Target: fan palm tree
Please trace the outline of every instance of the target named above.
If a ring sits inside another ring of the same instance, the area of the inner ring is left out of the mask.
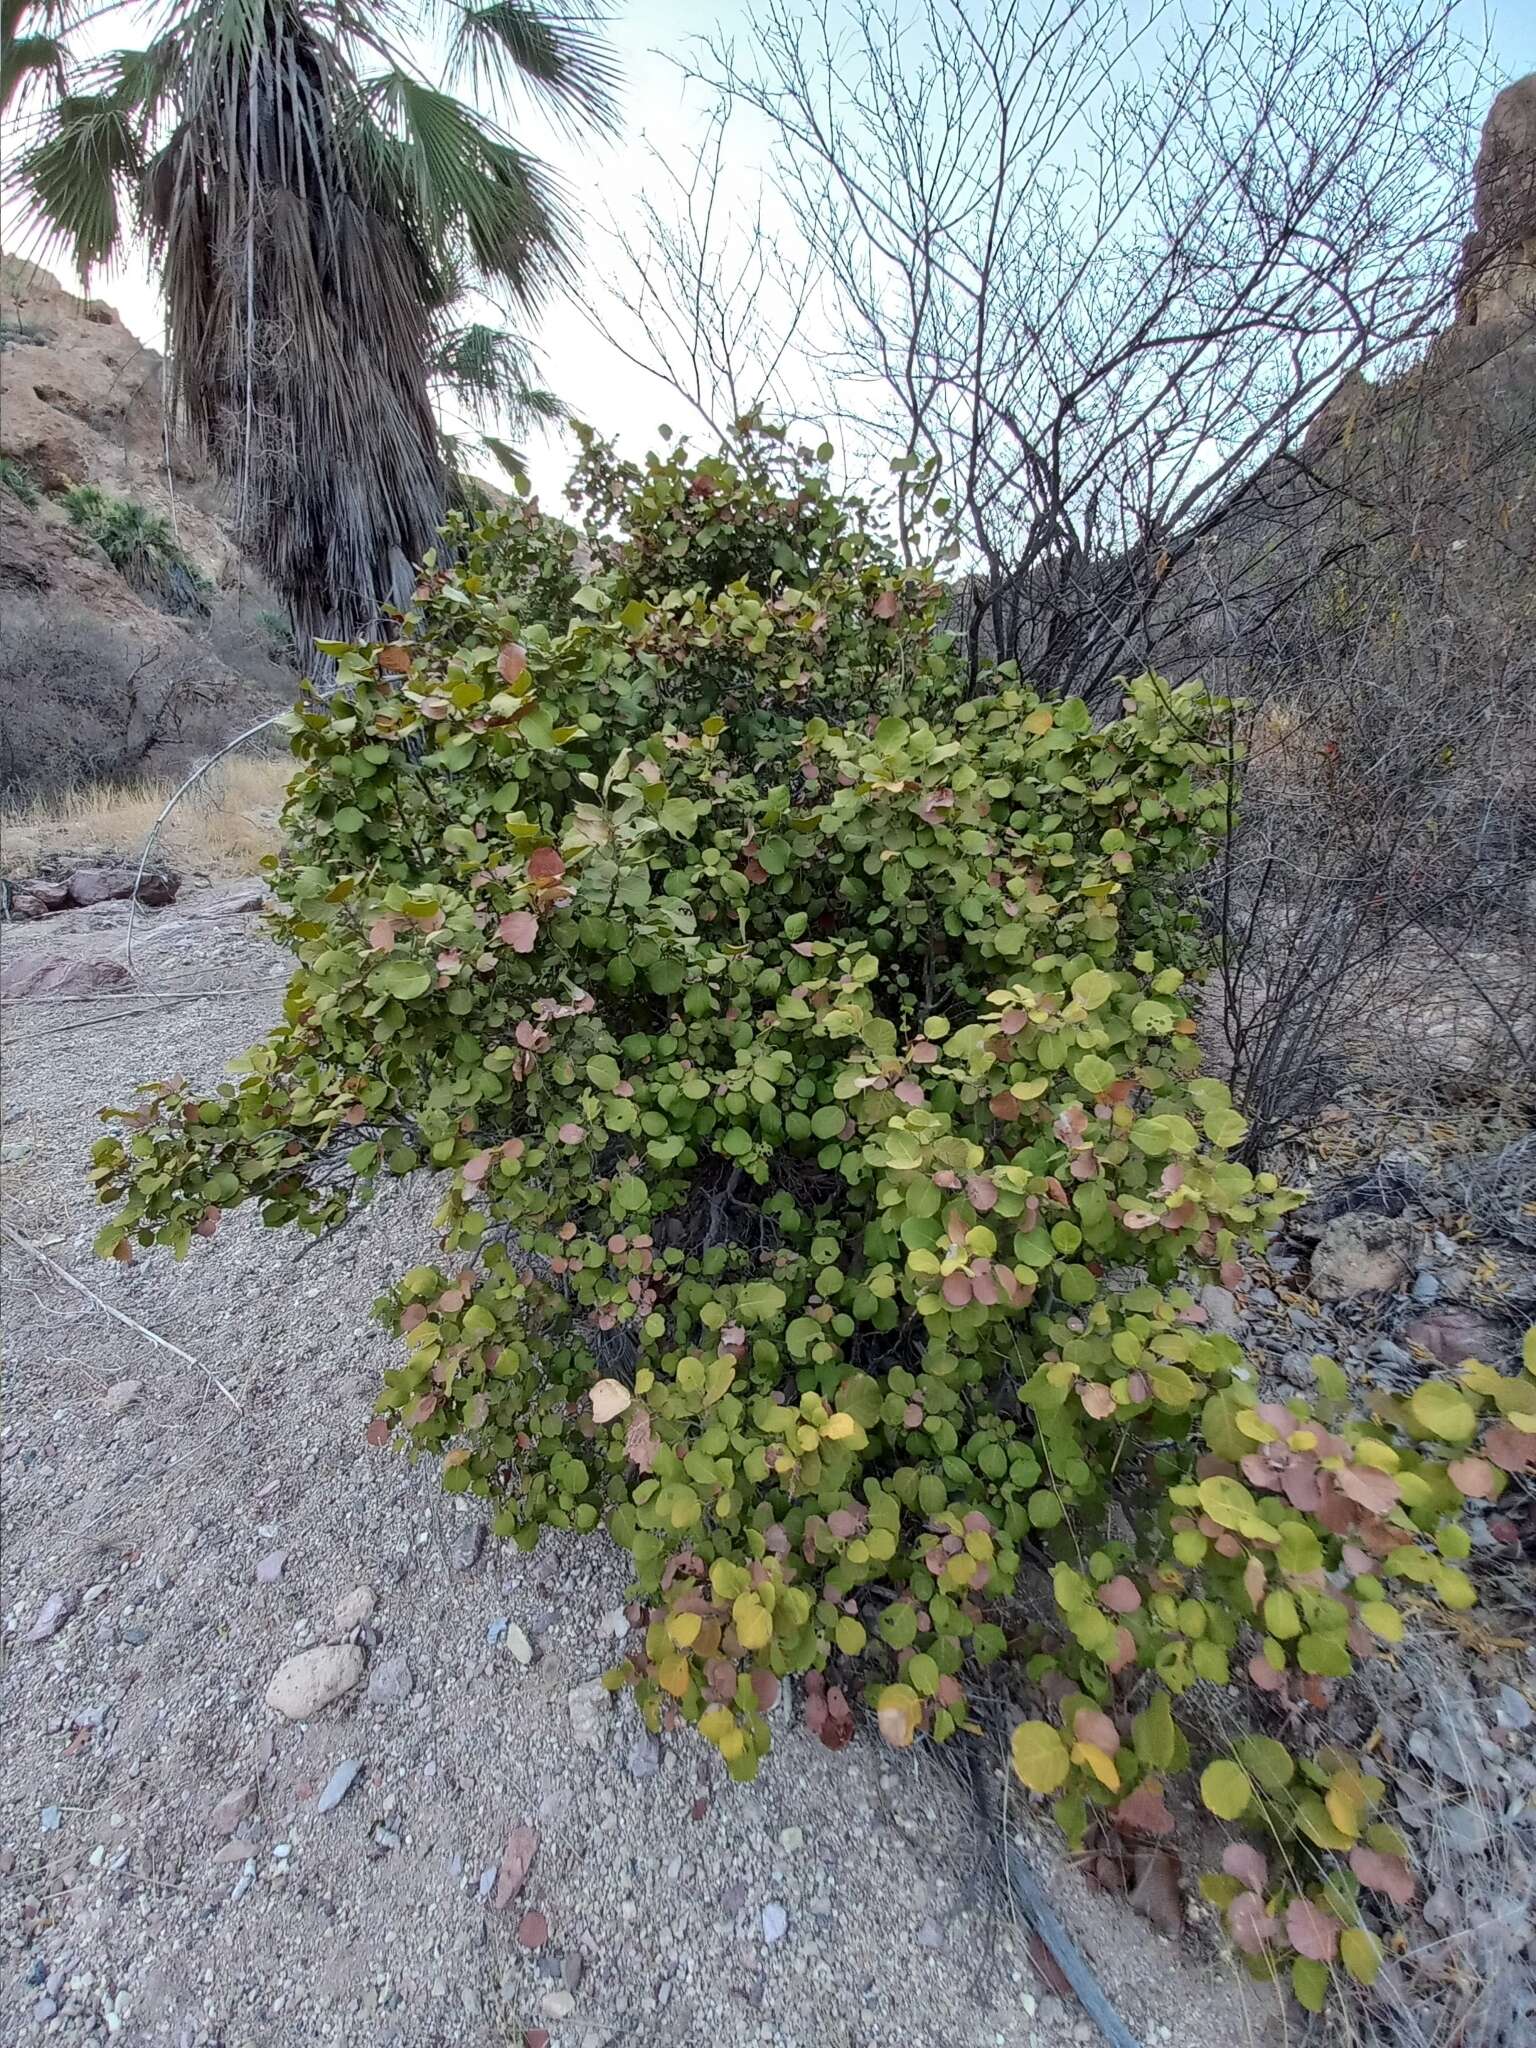
[[[164,285],[170,401],[233,484],[240,534],[307,636],[336,637],[370,631],[384,606],[399,600],[442,517],[450,480],[432,402],[434,382],[458,388],[483,421],[510,411],[516,424],[546,415],[554,402],[534,386],[526,346],[489,323],[465,321],[466,301],[486,294],[508,320],[528,316],[569,270],[575,223],[552,175],[510,137],[498,111],[522,88],[568,127],[608,129],[615,119],[614,69],[589,0],[566,0],[558,14],[534,0],[331,0],[167,0],[147,46],[77,63],[70,52],[75,0],[0,0],[3,95],[21,129],[10,180],[46,244],[66,252],[84,277],[139,241]]]

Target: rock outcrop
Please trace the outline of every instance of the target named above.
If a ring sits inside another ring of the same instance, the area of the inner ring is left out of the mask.
[[[1474,227],[1465,244],[1458,282],[1458,326],[1509,329],[1529,328],[1536,320],[1536,72],[1509,85],[1495,99],[1484,126],[1475,172]]]
[[[281,650],[275,601],[232,542],[219,481],[196,453],[167,436],[162,411],[162,359],[133,336],[108,306],[72,295],[35,264],[0,258],[0,692],[0,787],[9,798],[72,780],[174,770],[282,703],[295,684]],[[131,585],[94,540],[71,521],[60,499],[76,484],[89,484],[167,521],[183,557],[206,587],[206,617],[176,616]]]

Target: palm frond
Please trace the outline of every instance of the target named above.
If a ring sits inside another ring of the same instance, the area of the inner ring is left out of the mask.
[[[0,40],[0,109],[9,110],[14,102],[19,104],[35,86],[51,83],[58,94],[62,96],[66,85],[67,48],[62,39],[44,32]]]
[[[564,409],[554,394],[535,383],[537,364],[529,344],[515,333],[483,323],[472,323],[447,331],[435,342],[428,372],[481,426],[500,415],[517,424],[560,417]]]
[[[35,245],[45,252],[64,251],[84,280],[116,254],[123,240],[122,193],[142,170],[142,156],[131,108],[115,95],[79,94],[61,98],[45,120],[40,138],[20,153],[8,180],[33,217]]]
[[[452,86],[467,81],[477,93],[506,95],[520,86],[527,88],[570,130],[598,129],[611,132],[619,126],[618,65],[602,30],[608,16],[596,7],[567,7],[556,11],[522,0],[486,0],[480,5],[451,4],[446,10],[451,18],[447,78]]]
[[[548,170],[515,148],[487,119],[449,95],[398,69],[363,81],[360,107],[368,117],[351,123],[345,138],[357,161],[394,187],[383,195],[408,211],[423,238],[450,256],[455,251],[487,277],[505,282],[524,306],[535,306],[551,281],[556,266],[575,239],[568,205]]]
[[[526,488],[527,483],[527,460],[524,451],[509,443],[505,439],[484,433],[481,438],[484,446],[515,485]]]

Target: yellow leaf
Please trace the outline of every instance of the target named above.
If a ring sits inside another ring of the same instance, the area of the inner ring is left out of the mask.
[[[1010,1746],[1015,1773],[1028,1789],[1041,1794],[1050,1794],[1061,1786],[1069,1775],[1070,1759],[1066,1745],[1058,1731],[1042,1720],[1021,1722],[1013,1731]]]
[[[1366,1805],[1363,1785],[1357,1773],[1345,1771],[1338,1774],[1331,1782],[1325,1795],[1324,1804],[1329,1817],[1340,1832],[1352,1837],[1357,1836],[1364,1817]]]
[[[694,1611],[683,1611],[670,1615],[665,1623],[667,1635],[678,1648],[685,1649],[691,1646],[698,1638],[702,1625],[702,1617]]]
[[[923,1712],[923,1702],[912,1688],[904,1684],[893,1684],[882,1688],[877,1701],[877,1717],[881,1735],[892,1747],[903,1748],[910,1746],[921,1723]]]
[[[833,1414],[822,1428],[821,1434],[826,1440],[834,1442],[863,1438],[863,1433],[853,1416],[840,1411]]]
[[[726,1707],[717,1704],[706,1710],[701,1716],[698,1724],[699,1732],[705,1739],[718,1746],[724,1736],[736,1726],[734,1717]]]
[[[772,1636],[772,1621],[769,1613],[755,1593],[749,1592],[738,1597],[733,1603],[732,1616],[738,1638],[744,1649],[758,1650],[767,1646]]]
[[[1023,731],[1033,737],[1041,737],[1052,729],[1053,715],[1051,710],[1042,706],[1026,716],[1022,722]]]
[[[1070,1751],[1070,1762],[1086,1764],[1102,1785],[1113,1791],[1120,1788],[1120,1779],[1117,1767],[1107,1752],[1092,1743],[1077,1742]]]
[[[690,1681],[690,1669],[688,1659],[680,1654],[664,1659],[656,1668],[655,1675],[658,1684],[667,1692],[678,1699],[687,1692]]]
[[[1394,1643],[1402,1641],[1404,1636],[1404,1623],[1401,1615],[1395,1607],[1384,1601],[1368,1601],[1362,1603],[1358,1611],[1361,1622],[1381,1640]]]

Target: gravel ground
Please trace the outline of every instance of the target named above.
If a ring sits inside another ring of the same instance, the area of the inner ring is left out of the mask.
[[[747,2048],[1053,2048],[1097,2038],[1075,2005],[1052,1995],[991,1886],[964,1799],[948,1773],[859,1742],[838,1757],[788,1725],[755,1786],[734,1787],[693,1739],[649,1741],[627,1699],[603,1707],[591,1748],[578,1745],[568,1695],[612,1663],[623,1622],[624,1558],[598,1538],[543,1542],[533,1555],[473,1543],[475,1526],[423,1470],[364,1446],[363,1428],[390,1342],[367,1313],[384,1280],[430,1244],[431,1189],[408,1183],[337,1238],[308,1248],[239,1215],[181,1266],[153,1259],[126,1271],[90,1259],[96,1214],[80,1173],[98,1105],[168,1072],[208,1078],[274,1019],[285,966],[248,917],[191,900],[144,922],[134,950],[157,990],[219,989],[199,999],[16,1004],[6,1011],[5,1212],[9,1227],[197,1362],[164,1353],[6,1242],[9,1382],[0,1452],[4,1494],[4,1753],[0,1765],[0,2014],[6,2043],[104,2039],[263,2048],[346,2042],[410,2048],[631,2043]],[[1035,1843],[1041,1871],[1119,2011],[1144,2043],[1213,2048],[1270,2040],[1273,2025],[1200,1943],[1170,1944]],[[264,1698],[280,1663],[330,1639],[362,1670],[361,1682],[303,1722],[284,1719]],[[6,932],[8,955],[120,956],[124,909],[110,905]],[[497,1911],[496,1872],[515,1828],[537,1845],[520,1895]]]

